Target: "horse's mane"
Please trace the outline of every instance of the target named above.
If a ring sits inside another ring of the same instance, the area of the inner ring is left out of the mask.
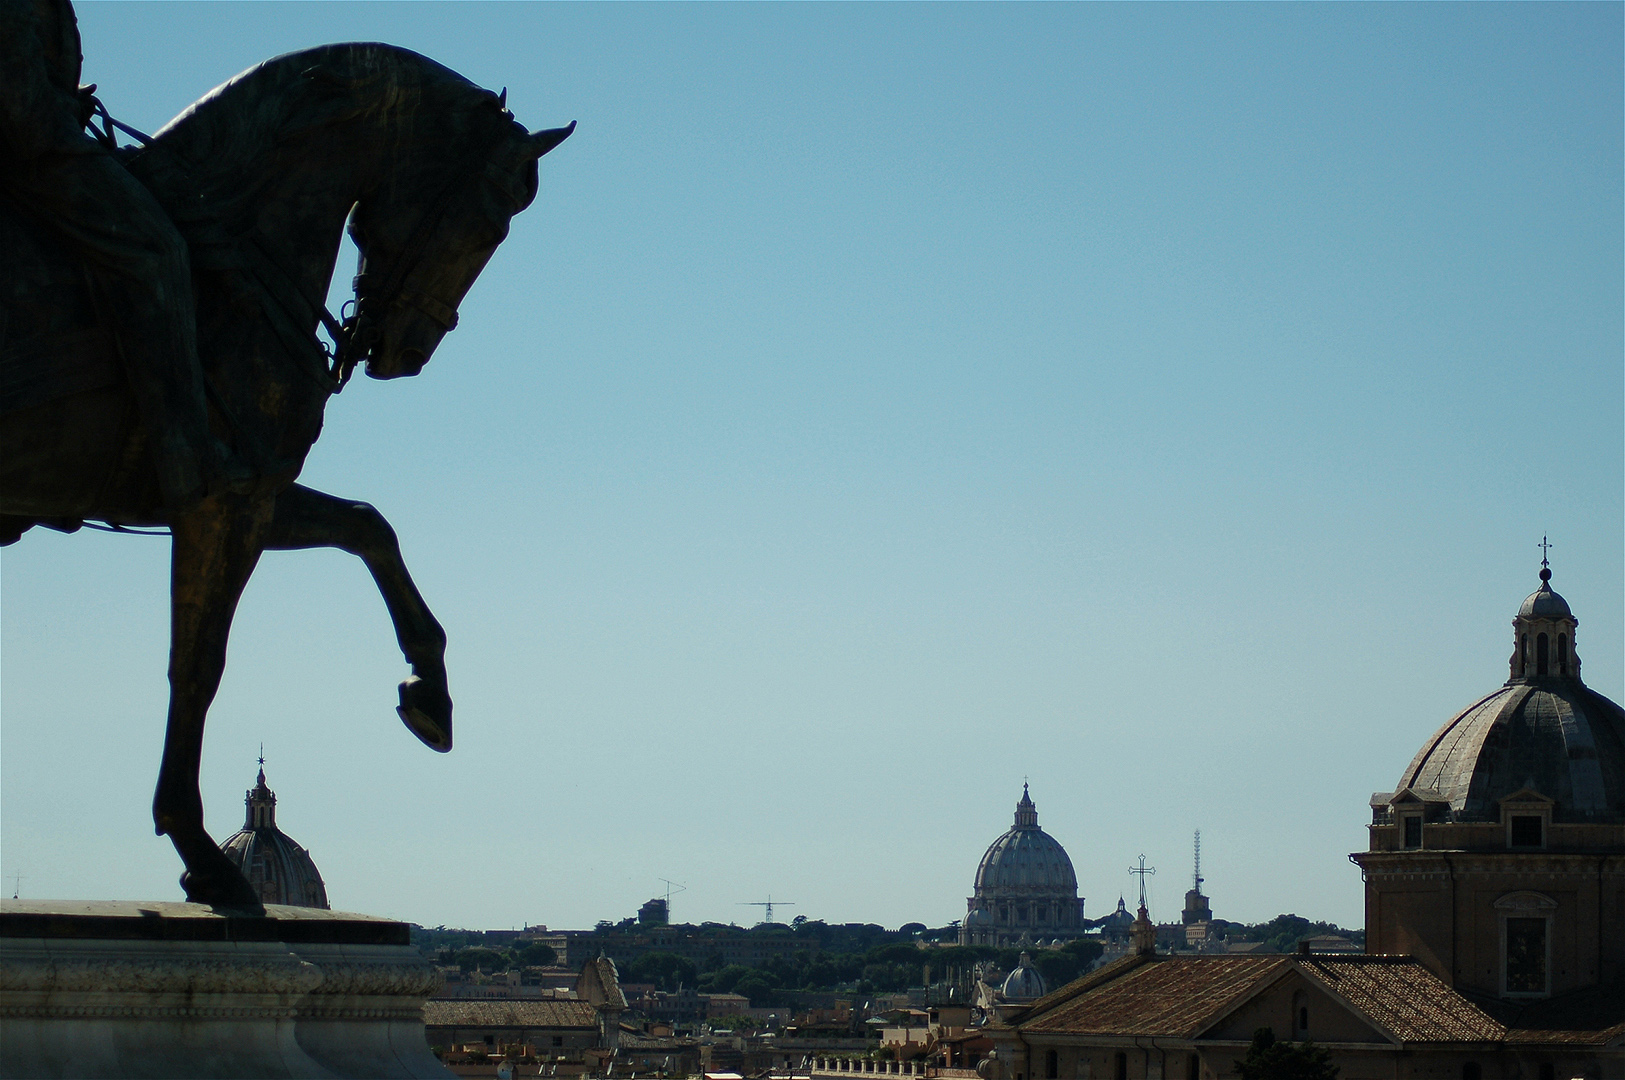
[[[344,43],[317,47],[272,58],[226,81],[174,118],[154,136],[154,144],[183,163],[191,185],[208,203],[210,215],[225,220],[254,199],[267,159],[304,133],[369,114],[386,123],[393,112],[405,116],[421,112],[441,116],[484,108],[494,118],[502,114],[494,95],[433,60],[401,47],[378,43]],[[449,137],[464,125],[447,124],[443,129]]]

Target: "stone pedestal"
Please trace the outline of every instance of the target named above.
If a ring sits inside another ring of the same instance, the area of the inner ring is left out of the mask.
[[[408,926],[388,920],[316,909],[269,905],[264,917],[250,917],[186,903],[5,901],[0,906],[0,1078],[57,1077],[249,1078],[254,1077],[450,1077],[426,1047],[421,1004],[439,986],[436,974],[409,943]]]

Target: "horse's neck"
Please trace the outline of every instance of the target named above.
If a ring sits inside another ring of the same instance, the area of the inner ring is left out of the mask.
[[[310,163],[260,182],[264,184],[247,221],[244,239],[256,246],[294,280],[305,295],[317,302],[326,297],[342,242],[345,222],[360,193],[361,183],[355,163],[313,146],[306,157],[295,146],[290,157]],[[329,167],[314,167],[318,162]]]

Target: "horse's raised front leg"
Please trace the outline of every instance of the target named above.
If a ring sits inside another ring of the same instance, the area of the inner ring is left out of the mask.
[[[443,753],[452,747],[452,703],[448,692],[444,665],[445,633],[427,607],[404,565],[394,530],[375,508],[365,503],[341,499],[294,484],[280,493],[265,544],[267,549],[297,549],[332,546],[361,557],[372,574],[389,611],[402,651],[414,674],[400,684],[398,712],[406,726],[428,746]]]
[[[225,494],[207,500],[173,521],[171,605],[170,705],[161,771],[153,804],[157,833],[169,835],[187,868],[181,882],[189,901],[221,906],[261,909],[254,890],[205,830],[198,778],[205,718],[224,671],[228,637],[237,602],[257,562],[274,507],[273,498]]]

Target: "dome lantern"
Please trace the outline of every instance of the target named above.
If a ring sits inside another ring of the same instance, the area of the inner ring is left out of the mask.
[[[1014,822],[1015,828],[1038,828],[1036,808],[1029,794],[1029,785],[1024,781],[1023,795],[1016,808]]]
[[[275,829],[276,796],[267,786],[261,757],[256,786],[245,794],[246,815],[244,829],[249,830],[265,828]]]
[[[1550,582],[1552,575],[1548,560],[1543,556],[1539,588],[1525,599],[1513,621],[1515,633],[1514,650],[1509,662],[1510,672],[1509,683],[1524,683],[1551,678],[1579,680],[1580,662],[1574,647],[1577,622],[1564,598],[1551,589]]]

